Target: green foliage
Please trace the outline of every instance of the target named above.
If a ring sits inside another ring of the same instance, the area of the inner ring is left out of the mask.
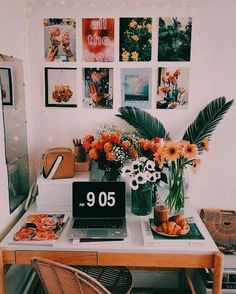
[[[200,151],[202,147],[201,145],[201,141],[206,137],[210,138],[212,134],[216,127],[223,118],[225,113],[227,112],[233,103],[234,99],[228,102],[227,103],[225,97],[219,97],[211,102],[207,105],[205,107],[198,115],[191,125],[188,127],[183,136],[183,140],[189,141],[192,143],[196,144],[198,147]]]
[[[120,107],[119,110],[120,114],[116,115],[119,117],[123,119],[128,123],[134,127],[143,138],[151,139],[157,137],[168,139],[170,139],[169,136],[161,122],[145,111],[135,107],[125,106],[127,107]]]
[[[207,137],[210,138],[212,134],[216,127],[222,119],[232,105],[234,100],[227,102],[226,101],[225,97],[219,97],[208,104],[204,108],[186,130],[183,136],[183,140],[189,141],[189,142],[197,145],[200,152],[202,149],[201,143],[203,139]],[[145,111],[135,107],[125,106],[127,107],[120,107],[119,110],[120,114],[116,115],[123,119],[128,123],[135,128],[140,135],[141,136],[148,139],[152,139],[158,137],[170,140],[170,136],[166,131],[162,123],[154,117]]]

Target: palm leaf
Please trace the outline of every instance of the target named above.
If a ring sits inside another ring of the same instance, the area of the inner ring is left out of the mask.
[[[140,135],[141,136],[145,138],[150,139],[157,137],[168,139],[170,139],[169,136],[161,122],[159,121],[154,117],[145,111],[135,107],[125,106],[127,107],[121,107],[118,109],[120,113],[121,114],[115,115],[123,119],[137,130]]]
[[[222,119],[233,103],[234,99],[228,102],[227,103],[225,97],[219,97],[211,102],[207,105],[205,107],[198,115],[191,125],[188,127],[183,136],[183,140],[186,140],[197,145],[200,151],[202,149],[201,142],[205,137],[206,137],[210,138],[212,134],[216,127]]]

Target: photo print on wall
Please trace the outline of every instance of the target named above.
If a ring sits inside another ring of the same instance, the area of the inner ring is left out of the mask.
[[[83,61],[88,62],[114,62],[114,19],[110,18],[83,18],[82,21],[83,55]]]
[[[178,68],[170,67],[159,67],[158,70],[157,94],[157,100],[156,109],[182,109],[188,107],[189,93],[189,68],[185,67]]]
[[[192,23],[192,17],[159,17],[159,28],[158,51],[158,61],[190,61],[191,45]]]
[[[152,18],[148,17],[143,17],[141,18],[120,18],[120,61],[126,62],[127,61],[151,61],[152,35]]]
[[[76,68],[45,68],[45,106],[50,107],[77,107],[76,100]]]
[[[152,70],[149,68],[132,68],[126,69],[121,69],[121,80],[122,84],[121,99],[121,106],[134,106],[140,108],[151,108],[151,90]]]
[[[110,109],[114,108],[113,107],[113,68],[84,68],[83,71],[83,107],[86,108]]]
[[[44,20],[44,51],[45,61],[54,62],[58,61],[67,62],[72,62],[76,61],[76,23],[74,19],[68,18],[49,18]]]
[[[13,86],[12,79],[12,69],[10,68],[1,67],[0,70],[0,87],[2,100],[2,104],[5,105],[13,105],[13,91],[12,84]]]

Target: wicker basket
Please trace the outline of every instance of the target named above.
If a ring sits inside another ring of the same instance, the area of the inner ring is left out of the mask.
[[[236,243],[236,211],[226,210],[201,209],[200,216],[215,242],[227,245],[231,245]]]

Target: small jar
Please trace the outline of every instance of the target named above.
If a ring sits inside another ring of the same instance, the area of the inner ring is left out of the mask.
[[[164,203],[159,204],[155,205],[154,210],[154,225],[157,226],[161,225],[162,223],[167,222],[168,218],[168,212],[166,207]]]

